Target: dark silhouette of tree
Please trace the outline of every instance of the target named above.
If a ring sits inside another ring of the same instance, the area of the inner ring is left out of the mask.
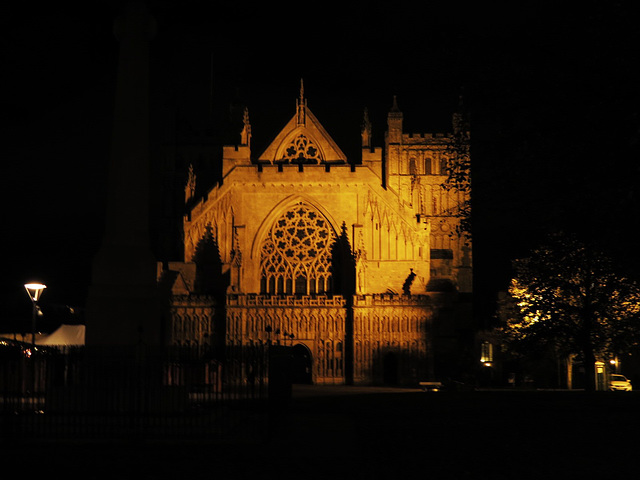
[[[470,132],[469,114],[463,106],[461,94],[457,111],[453,116],[453,133],[450,141],[446,147],[446,152],[449,157],[448,161],[443,166],[443,174],[447,176],[441,186],[448,191],[458,191],[464,193],[464,199],[454,205],[449,213],[457,217],[459,222],[453,232],[467,241],[471,240],[471,202],[470,198],[471,186]]]
[[[343,221],[341,228],[341,233],[335,241],[332,247],[331,269],[333,281],[333,292],[341,295],[345,298],[346,304],[345,334],[344,345],[344,358],[345,380],[348,385],[353,383],[354,360],[353,351],[353,341],[354,336],[353,327],[354,318],[353,311],[353,297],[356,291],[356,261],[349,242],[346,225]]]
[[[218,245],[213,233],[212,226],[206,225],[204,234],[197,244],[192,260],[196,265],[196,273],[194,289],[196,293],[200,294],[218,296],[225,292],[226,286],[222,276],[222,265]]]
[[[333,292],[344,296],[347,302],[351,302],[351,297],[355,294],[356,288],[356,261],[349,242],[346,225],[343,221],[340,234],[333,244],[331,252],[332,256],[331,261],[331,267],[333,286]]]
[[[546,244],[534,250],[529,257],[516,260],[514,264],[515,274],[509,290],[510,301],[506,302],[501,312],[505,320],[501,330],[511,348],[524,353],[536,347],[551,346],[563,355],[577,354],[581,357],[584,365],[586,389],[595,390],[595,361],[604,356],[625,353],[640,344],[640,286],[615,272],[612,261],[603,253],[571,236],[562,234],[553,234]]]

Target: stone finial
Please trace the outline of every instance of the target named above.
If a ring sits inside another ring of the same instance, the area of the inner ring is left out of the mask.
[[[193,164],[189,164],[187,180],[185,187],[185,203],[189,202],[190,200],[194,198],[195,194],[196,184],[196,176],[194,172]]]
[[[368,110],[366,107],[364,110],[364,115],[362,127],[361,131],[362,143],[362,147],[366,147],[371,148],[372,146],[372,126],[369,117]]]
[[[400,143],[402,140],[402,133],[403,115],[398,107],[396,94],[393,97],[393,103],[391,108],[387,116],[388,132],[388,141],[391,143]]]
[[[232,248],[230,254],[231,259],[234,266],[238,267],[242,266],[242,253],[240,249],[240,244],[238,236],[238,231],[237,227],[234,227],[233,230],[232,244]]]
[[[298,126],[304,126],[306,123],[306,100],[304,97],[304,88],[303,79],[301,79],[300,84],[300,95],[297,101],[297,122]]]
[[[393,95],[393,101],[392,106],[390,111],[393,112],[400,112],[400,110],[397,103],[397,96],[395,95]]]
[[[245,145],[250,146],[250,142],[252,134],[251,131],[251,126],[249,120],[249,115],[248,108],[245,107],[243,117],[243,128],[241,132],[241,145]]]

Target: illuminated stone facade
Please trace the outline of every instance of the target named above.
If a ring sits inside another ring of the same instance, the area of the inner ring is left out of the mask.
[[[469,239],[458,234],[460,207],[468,199],[469,189],[445,188],[447,167],[460,160],[459,138],[468,146],[468,133],[454,117],[454,134],[407,134],[402,131],[402,114],[394,101],[388,116],[385,148],[372,146],[371,125],[366,114],[362,127],[362,159],[348,159],[308,107],[302,88],[293,116],[267,148],[256,157],[251,149],[251,125],[246,111],[238,145],[223,146],[222,182],[210,189],[204,199],[193,199],[196,178],[191,169],[185,191],[190,210],[184,221],[184,263],[171,263],[173,298],[169,340],[171,344],[190,345],[211,342],[212,335],[228,349],[276,342],[292,346],[298,362],[297,380],[318,383],[414,383],[437,375],[437,337],[443,326],[436,325],[439,318],[454,318],[440,313],[443,308],[460,312],[456,305],[471,294],[471,251]],[[225,288],[216,298],[198,296],[198,248],[208,237],[219,251],[219,280]]]

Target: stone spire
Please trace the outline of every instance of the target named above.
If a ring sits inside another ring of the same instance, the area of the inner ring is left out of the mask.
[[[392,106],[390,111],[393,112],[400,112],[400,110],[397,103],[397,96],[395,95],[393,95],[393,99]]]
[[[243,128],[241,132],[241,145],[250,146],[250,142],[252,134],[251,131],[251,126],[249,120],[249,115],[248,108],[245,107],[243,117]]]
[[[185,186],[185,204],[191,201],[195,197],[196,181],[196,176],[194,171],[193,164],[189,164],[187,179]]]
[[[364,116],[361,131],[362,147],[371,148],[372,146],[372,125],[369,118],[368,110],[366,107],[364,110]]]
[[[397,102],[397,98],[394,94],[392,106],[388,114],[387,121],[388,133],[388,140],[390,143],[397,144],[402,141],[403,115],[399,108]]]
[[[306,107],[307,103],[304,97],[304,87],[303,80],[301,77],[300,84],[300,93],[299,98],[297,101],[297,122],[298,126],[302,126],[306,125]]]

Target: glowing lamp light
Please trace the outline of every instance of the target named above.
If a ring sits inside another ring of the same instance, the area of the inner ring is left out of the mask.
[[[29,283],[24,285],[25,288],[32,302],[37,302],[39,299],[42,293],[46,287],[46,285],[38,283]]]
[[[28,283],[24,285],[24,286],[32,302],[33,307],[32,312],[32,346],[36,347],[35,346],[36,317],[37,317],[39,310],[37,303],[43,292],[46,287],[46,285],[38,283]]]

